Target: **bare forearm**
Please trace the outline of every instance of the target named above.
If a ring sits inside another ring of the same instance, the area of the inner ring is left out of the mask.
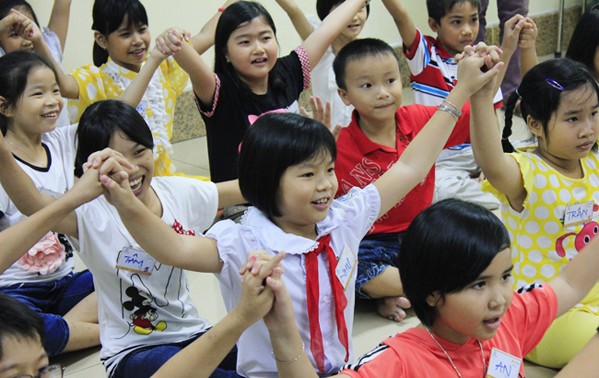
[[[206,333],[192,343],[166,362],[152,377],[156,378],[184,377],[195,378],[209,377],[219,364],[227,355],[243,332],[249,325],[244,322],[234,310],[230,313]]]
[[[279,2],[279,4],[287,14],[297,32],[302,40],[305,40],[314,30],[314,28],[298,5],[294,2]]]
[[[68,30],[68,26],[70,18],[70,14],[71,0],[55,0],[48,25],[48,28],[55,33],[56,33],[60,41],[61,46],[64,51]]]
[[[416,36],[417,31],[412,19],[407,10],[399,0],[383,0],[383,3],[387,9],[389,13],[393,18],[401,37],[404,45],[409,49],[411,46]]]
[[[280,378],[314,378],[318,377],[305,352],[305,347],[297,329],[293,326],[294,330],[290,330],[282,332],[272,333],[270,335],[273,353],[277,362],[277,370]]]
[[[47,59],[52,65],[56,73],[58,82],[62,96],[66,98],[77,99],[79,96],[79,87],[77,81],[72,76],[65,74],[60,63],[55,61],[45,42],[34,44],[34,48],[37,54]]]
[[[134,107],[138,106],[155,72],[159,67],[162,60],[152,55],[151,54],[135,78],[120,96],[120,100]]]
[[[520,73],[522,78],[532,67],[538,64],[538,59],[536,50],[533,46],[533,48],[521,49],[520,64]]]

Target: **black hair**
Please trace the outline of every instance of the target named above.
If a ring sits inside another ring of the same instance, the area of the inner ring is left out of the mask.
[[[280,180],[287,168],[310,160],[316,157],[329,155],[333,161],[336,157],[336,147],[334,138],[328,128],[318,121],[294,113],[269,113],[262,116],[247,130],[242,143],[239,158],[238,173],[240,189],[243,195],[249,202],[271,218],[281,216],[281,212],[277,205],[277,195],[280,185]]]
[[[504,152],[513,152],[514,149],[508,139],[511,135],[513,111],[519,99],[522,118],[527,121],[528,116],[540,123],[543,127],[545,139],[548,139],[548,122],[559,107],[562,93],[567,91],[574,90],[587,86],[596,93],[599,99],[599,88],[593,76],[586,66],[581,63],[565,58],[557,58],[540,63],[529,70],[523,78],[519,87],[508,99],[505,109],[505,124],[502,135],[502,143]]]
[[[0,361],[5,354],[2,348],[4,340],[10,337],[21,340],[25,338],[29,340],[35,341],[39,340],[42,345],[44,337],[44,322],[41,316],[30,308],[24,303],[16,299],[5,293],[0,292]]]
[[[0,96],[4,98],[4,102],[1,109],[5,110],[15,106],[21,97],[25,89],[29,75],[34,69],[41,68],[47,68],[51,70],[56,78],[56,72],[51,63],[42,57],[32,52],[26,51],[16,51],[0,57]],[[8,126],[8,119],[4,114],[0,114],[0,130],[5,136]]]
[[[40,27],[37,17],[32,7],[27,1],[23,0],[0,0],[0,19],[4,18],[9,14],[11,9],[25,8],[25,9],[31,16],[36,25]]]
[[[324,20],[328,15],[331,11],[333,7],[337,6],[346,0],[316,0],[316,8],[317,14],[320,20]],[[368,2],[366,5],[367,15],[368,18],[370,11],[370,6]]]
[[[98,32],[106,37],[119,28],[125,18],[127,18],[128,23],[127,27],[142,25],[149,26],[147,14],[145,8],[139,0],[95,0],[93,7],[92,14],[93,21],[91,29]],[[107,62],[108,58],[108,54],[106,50],[102,48],[94,41],[93,50],[93,57],[94,65],[98,67]]]
[[[433,19],[438,23],[440,23],[442,18],[453,9],[456,4],[462,3],[467,1],[478,8],[480,7],[480,0],[427,0],[427,4],[428,16]]]
[[[94,103],[87,107],[83,113],[80,119],[77,132],[78,144],[75,163],[76,169],[76,173],[79,177],[82,172],[81,167],[87,160],[90,154],[108,147],[111,139],[115,132],[121,132],[131,140],[149,149],[153,149],[154,144],[152,134],[147,124],[144,119],[135,108],[119,100],[103,100]]]
[[[261,18],[272,28],[275,38],[277,30],[273,20],[271,16],[265,8],[259,3],[251,1],[239,1],[225,8],[218,21],[215,32],[214,50],[215,60],[214,71],[220,75],[227,76],[241,93],[250,94],[251,90],[239,77],[232,64],[227,61],[227,44],[232,33],[243,24],[251,22],[254,18]],[[277,76],[272,69],[269,74],[268,86],[276,90],[283,89],[286,85],[282,78]]]
[[[599,73],[594,63],[594,58],[596,53],[599,48],[599,4],[596,4],[582,15],[574,30],[567,49],[566,57],[585,64],[596,77]]]
[[[402,244],[402,249],[397,260],[401,279],[405,293],[420,321],[427,326],[432,326],[436,319],[436,310],[427,303],[427,298],[436,292],[442,297],[446,294],[458,292],[477,279],[490,264],[497,254],[510,246],[510,241],[508,231],[498,217],[488,210],[478,205],[456,199],[447,199],[435,203],[415,217],[406,231]]]
[[[400,65],[399,60],[393,48],[388,44],[380,39],[370,38],[360,38],[352,41],[345,45],[337,54],[333,63],[333,71],[334,69],[336,83],[339,88],[346,90],[346,69],[348,64],[352,61],[362,59],[366,57],[392,55],[397,61],[399,67]]]

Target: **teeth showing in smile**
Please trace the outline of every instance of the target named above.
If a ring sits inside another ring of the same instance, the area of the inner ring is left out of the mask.
[[[134,180],[130,181],[129,182],[130,186],[132,190],[138,189],[142,182],[143,178],[144,177],[139,177]]]
[[[56,112],[53,112],[45,114],[42,116],[45,118],[54,118],[58,116],[58,113]]]
[[[328,199],[327,198],[324,198],[320,199],[316,201],[314,201],[314,203],[319,204],[323,204],[327,203]]]
[[[266,58],[261,58],[263,59],[257,59],[252,62],[254,63],[262,63],[266,62]]]

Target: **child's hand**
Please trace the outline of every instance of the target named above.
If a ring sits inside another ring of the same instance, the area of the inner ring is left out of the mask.
[[[99,170],[95,168],[91,168],[86,171],[75,183],[73,187],[68,192],[70,196],[76,197],[76,203],[81,204],[88,202],[100,196],[103,192],[103,187],[99,179]]]
[[[503,40],[501,46],[501,50],[505,53],[512,54],[517,49],[521,33],[527,25],[526,18],[520,14],[514,16],[505,22]]]
[[[83,164],[84,171],[91,168],[100,168],[104,162],[110,158],[115,159],[121,166],[127,170],[128,174],[133,174],[136,172],[137,168],[133,165],[119,152],[107,147],[102,150],[94,152],[88,156],[87,162]]]
[[[526,18],[526,23],[523,28],[520,34],[520,37],[518,41],[518,47],[521,49],[531,49],[535,48],[538,35],[538,30],[535,22],[530,18]]]
[[[41,31],[35,22],[27,17],[23,14],[14,9],[11,9],[10,13],[19,16],[21,21],[15,25],[15,31],[23,38],[32,42],[34,46],[38,45],[43,42],[43,37]]]
[[[456,87],[460,87],[465,88],[467,93],[470,95],[477,92],[483,87],[487,90],[492,88],[492,82],[499,72],[504,63],[500,61],[500,54],[503,52],[496,46],[489,46],[481,42],[475,46],[465,46],[463,53],[457,54],[456,58],[458,61],[458,75],[460,78]],[[487,72],[483,72],[483,66]]]
[[[275,269],[272,275],[266,278],[266,284],[274,293],[275,297],[271,311],[266,315],[264,317],[265,324],[272,336],[281,333],[286,333],[292,330],[295,326],[295,317],[293,304],[287,290],[286,286],[281,278],[281,273],[282,271]]]
[[[156,46],[159,50],[164,56],[168,56],[173,55],[180,51],[184,43],[187,43],[190,39],[190,33],[182,29],[176,28],[169,28],[159,36],[156,40]]]
[[[117,208],[126,204],[133,200],[135,196],[132,191],[129,181],[130,174],[119,164],[116,158],[109,158],[103,162],[99,170],[99,178],[101,183],[105,190],[104,194],[107,201]]]
[[[330,102],[327,100],[324,106],[322,99],[318,96],[311,96],[310,101],[312,109],[311,113],[309,112],[303,107],[300,108],[300,114],[318,121],[324,124],[332,133],[336,141],[343,126],[341,125],[336,125],[332,129],[332,111]]]
[[[23,14],[15,10],[14,12],[12,11],[5,17],[0,20],[0,33],[3,34],[16,28],[18,24],[22,23],[26,18]]]

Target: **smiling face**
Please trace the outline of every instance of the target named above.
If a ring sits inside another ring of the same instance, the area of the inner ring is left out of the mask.
[[[132,164],[138,168],[134,176],[129,177],[129,183],[134,194],[137,197],[147,206],[152,202],[152,192],[150,189],[150,184],[153,177],[154,167],[154,160],[152,150],[144,146],[129,139],[124,133],[118,131],[113,133],[108,147],[120,153]]]
[[[558,108],[552,115],[545,128],[530,118],[527,121],[529,127],[539,140],[537,153],[554,166],[566,168],[572,164],[579,165],[578,160],[586,156],[596,142],[599,135],[599,101],[596,93],[590,85],[585,85],[577,89],[566,91],[561,94]]]
[[[58,117],[63,106],[63,102],[54,72],[49,68],[45,66],[39,66],[30,70],[24,91],[21,97],[14,106],[14,109],[10,109],[6,114],[11,120],[8,125],[9,130],[24,132],[30,135],[37,135],[54,130]]]
[[[334,170],[334,161],[328,152],[321,151],[307,161],[287,168],[281,178],[276,197],[276,203],[282,215],[273,219],[274,223],[286,232],[314,239],[316,235],[315,224],[325,218],[338,187],[337,179]]]
[[[463,1],[455,4],[450,11],[441,18],[440,23],[429,17],[429,26],[437,35],[439,41],[450,55],[454,55],[463,51],[465,46],[473,44],[478,33],[479,28],[478,7],[474,5],[468,0]]]
[[[262,17],[257,17],[248,22],[241,24],[236,30],[232,32],[227,42],[226,60],[230,62],[242,81],[248,85],[256,94],[264,94],[266,90],[268,82],[268,74],[275,65],[278,55],[278,46],[273,29]]]
[[[476,280],[458,292],[446,294],[442,297],[436,292],[427,297],[427,303],[436,310],[436,319],[430,328],[434,334],[448,341],[458,344],[464,344],[468,339],[487,340],[494,336],[501,324],[501,320],[512,301],[513,296],[511,251],[507,248],[497,254],[486,269],[480,275]]]
[[[363,29],[368,16],[367,7],[365,4],[360,9],[354,16],[348,25],[343,29],[338,37],[342,38],[348,42],[356,39]],[[339,4],[332,7],[331,10],[332,11],[340,5]]]
[[[2,340],[2,347],[3,355],[0,361],[0,378],[6,378],[18,376],[37,376],[38,372],[49,364],[49,360],[41,342],[39,339],[31,339],[27,337],[4,336]]]
[[[339,89],[339,95],[346,105],[353,105],[360,116],[360,125],[364,127],[364,123],[379,124],[386,122],[395,124],[395,112],[401,105],[402,87],[399,66],[396,58],[390,54],[382,54],[380,55],[372,55],[348,61],[345,71],[345,80],[346,90]]]
[[[145,58],[150,45],[151,37],[148,27],[144,24],[135,24],[129,25],[128,16],[125,16],[119,28],[106,36],[96,31],[94,36],[99,46],[106,50],[111,59],[120,66],[133,71],[138,72]]]

